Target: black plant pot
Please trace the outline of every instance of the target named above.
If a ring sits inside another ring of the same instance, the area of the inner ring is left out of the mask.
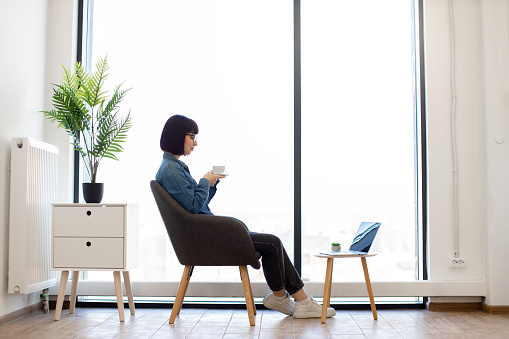
[[[88,203],[99,203],[102,201],[104,189],[104,183],[84,183],[82,184],[83,194],[84,200]]]

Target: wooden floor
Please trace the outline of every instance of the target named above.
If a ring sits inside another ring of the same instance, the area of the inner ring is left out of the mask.
[[[75,314],[71,315],[64,309],[60,321],[53,321],[54,311],[44,315],[42,311],[26,315],[8,323],[0,324],[0,338],[34,338],[38,339],[77,338],[265,338],[463,338],[509,338],[509,315],[491,315],[481,312],[431,312],[427,310],[379,310],[377,322],[373,320],[371,311],[338,311],[335,317],[329,318],[325,324],[321,324],[319,319],[296,319],[271,310],[257,310],[256,326],[249,326],[247,312],[242,310],[226,310],[182,309],[174,325],[168,324],[170,309],[136,309],[136,316],[131,316],[127,308],[125,315],[126,322],[120,324],[117,309],[91,308],[77,308]]]

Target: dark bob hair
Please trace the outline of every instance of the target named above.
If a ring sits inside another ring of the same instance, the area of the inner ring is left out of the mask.
[[[179,155],[179,156],[184,154],[184,144],[187,133],[198,134],[199,130],[197,125],[195,121],[191,119],[181,115],[172,115],[166,122],[161,135],[160,142],[160,146],[161,150],[168,152],[174,155]]]

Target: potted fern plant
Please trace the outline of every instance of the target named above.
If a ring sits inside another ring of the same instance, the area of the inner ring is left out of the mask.
[[[119,104],[125,97],[127,90],[121,89],[122,84],[116,86],[110,97],[103,87],[108,75],[109,68],[106,57],[96,62],[96,69],[94,73],[85,72],[83,65],[79,61],[75,63],[73,72],[64,67],[63,83],[59,84],[53,84],[53,109],[49,111],[40,111],[53,123],[58,122],[58,127],[63,127],[72,138],[74,149],[80,153],[91,183],[83,183],[83,195],[86,203],[96,203],[101,202],[105,184],[96,182],[98,167],[103,158],[118,159],[115,153],[119,153],[123,151],[122,143],[126,141],[128,131],[132,125],[130,110],[124,118],[119,115]]]

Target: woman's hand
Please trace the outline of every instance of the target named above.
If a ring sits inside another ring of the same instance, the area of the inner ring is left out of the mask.
[[[224,175],[216,174],[215,175],[213,171],[208,171],[204,176],[204,178],[208,180],[210,183],[210,185],[211,187],[215,185],[216,181],[221,178],[225,178],[226,176]]]

